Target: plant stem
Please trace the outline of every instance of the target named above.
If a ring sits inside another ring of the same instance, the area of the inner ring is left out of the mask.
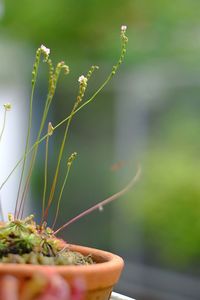
[[[110,80],[113,75],[111,72],[104,82],[98,90],[86,101],[77,108],[73,113],[69,115],[64,119],[54,126],[54,130],[58,128],[68,121],[70,119],[71,115],[73,116],[87,105],[94,100],[94,99],[101,91],[106,85]],[[42,138],[35,142],[27,152],[27,153],[23,155],[21,159],[19,160],[0,186],[0,191],[4,186],[7,181],[21,163],[27,156],[29,154],[42,142],[48,137],[48,134],[45,134]]]
[[[42,221],[44,217],[45,205],[46,193],[47,183],[48,173],[47,175],[48,171],[48,156],[49,142],[49,138],[53,133],[53,128],[51,123],[49,123],[48,126],[48,136],[46,140],[45,155],[45,159],[44,176],[44,187],[43,192],[42,209],[42,213],[41,224],[42,226]]]
[[[57,206],[56,212],[53,224],[51,228],[53,229],[54,228],[58,217],[60,206],[60,204],[63,192],[68,178],[71,166],[70,165],[67,169],[66,175],[64,179],[64,180],[59,196]]]
[[[60,167],[61,160],[62,158],[65,145],[68,134],[69,128],[73,115],[74,112],[76,108],[77,102],[75,102],[71,113],[66,126],[63,139],[62,142],[59,154],[58,159],[57,165],[53,181],[47,206],[46,211],[45,209],[44,219],[48,216],[48,212],[50,207],[53,200],[54,195],[57,181]]]
[[[48,168],[48,153],[49,139],[49,135],[46,140],[45,158],[45,164],[44,179],[44,188],[43,193],[42,208],[42,219],[44,215],[45,205],[46,192],[47,184],[47,178],[48,174],[47,176]]]
[[[4,216],[2,204],[1,197],[0,200],[0,211],[1,221],[4,222],[5,220],[4,221]]]
[[[41,123],[40,126],[38,134],[36,141],[36,146],[35,146],[33,154],[31,159],[29,171],[26,181],[24,189],[22,195],[19,207],[17,214],[17,218],[19,218],[21,212],[21,219],[23,215],[23,214],[25,199],[26,193],[27,193],[30,181],[30,180],[34,166],[38,150],[39,144],[38,142],[40,139],[41,134],[45,123],[48,111],[47,112],[48,104],[48,97],[47,97]]]
[[[5,108],[4,112],[3,123],[2,129],[0,135],[0,143],[5,129],[6,121],[7,110]]]
[[[96,210],[101,209],[106,205],[111,202],[117,199],[122,196],[131,189],[139,178],[141,173],[141,168],[139,165],[136,174],[128,184],[127,186],[120,191],[113,195],[100,202],[88,209],[79,214],[75,217],[71,219],[55,231],[54,232],[55,235],[73,223],[77,221],[83,217],[91,213]]]
[[[41,122],[40,127],[36,141],[37,144],[34,150],[34,152],[31,159],[31,162],[29,170],[29,174],[28,174],[21,201],[19,210],[18,215],[19,216],[21,209],[21,218],[23,217],[23,213],[24,209],[25,201],[29,186],[31,177],[33,171],[38,150],[39,142],[46,120],[50,106],[52,102],[55,92],[57,83],[60,75],[61,69],[65,69],[65,74],[68,74],[68,67],[63,63],[65,62],[58,63],[55,70],[55,74],[51,59],[47,59],[47,63],[49,67],[49,86],[47,98],[45,102],[45,106]]]
[[[32,124],[32,120],[33,104],[33,100],[35,88],[36,80],[38,71],[39,61],[38,62],[36,70],[35,79],[32,84],[32,88],[30,102],[29,119],[28,129],[25,148],[25,153],[23,161],[22,170],[20,178],[19,186],[17,196],[16,204],[15,209],[14,216],[16,219],[17,214],[17,210],[21,188],[23,178],[26,164],[26,160],[27,156],[29,142],[31,129]],[[40,57],[40,54],[39,55]]]
[[[124,44],[122,44],[122,49],[117,64],[113,66],[112,70],[106,79],[93,95],[86,101],[82,104],[71,114],[57,124],[57,125],[53,128],[56,129],[68,121],[71,117],[71,115],[73,116],[83,108],[86,106],[95,99],[95,98],[102,90],[108,83],[115,74],[124,58],[125,52]],[[14,167],[2,183],[0,187],[0,191],[2,189],[8,180],[14,172],[24,159],[26,159],[27,155],[31,153],[41,142],[47,138],[48,134],[47,134],[42,137],[42,138],[35,142],[27,152],[22,157],[16,164]]]

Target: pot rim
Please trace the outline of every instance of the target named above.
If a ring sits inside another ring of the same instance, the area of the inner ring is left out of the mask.
[[[100,261],[95,264],[89,265],[70,265],[62,266],[64,265],[57,266],[53,265],[40,265],[22,264],[0,263],[0,275],[7,274],[16,275],[14,276],[22,277],[26,276],[27,277],[32,276],[34,272],[43,272],[45,271],[54,272],[66,278],[69,282],[73,281],[75,277],[82,278],[86,277],[90,280],[87,280],[87,284],[90,289],[94,288],[96,279],[94,279],[94,275],[101,282],[101,286],[111,286],[118,282],[119,277],[124,265],[123,259],[119,256],[110,252],[93,248],[77,245],[68,244],[70,250],[79,252],[85,255],[91,254],[94,258],[94,260]],[[109,276],[105,276],[105,274],[109,274]]]

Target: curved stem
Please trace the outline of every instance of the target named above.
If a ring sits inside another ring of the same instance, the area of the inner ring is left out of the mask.
[[[111,202],[117,199],[123,195],[131,189],[139,178],[141,173],[141,168],[139,165],[136,174],[128,184],[127,186],[117,193],[111,196],[100,202],[88,209],[79,214],[75,217],[71,219],[55,231],[54,232],[55,235],[73,223],[77,221],[83,217],[91,213],[96,210],[101,209],[106,205]]]

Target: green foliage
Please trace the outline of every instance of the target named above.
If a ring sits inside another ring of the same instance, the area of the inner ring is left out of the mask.
[[[157,122],[157,133],[152,139],[148,150],[145,154],[143,160],[143,178],[133,196],[137,200],[137,204],[130,199],[129,209],[124,208],[129,215],[130,219],[130,224],[133,213],[139,223],[144,236],[144,243],[146,251],[150,253],[151,261],[170,266],[180,269],[184,269],[190,266],[195,268],[199,260],[200,254],[200,191],[199,187],[200,177],[200,164],[199,151],[200,147],[199,138],[199,125],[198,114],[194,113],[190,115],[188,113],[188,104],[184,109],[184,103],[181,110],[177,111],[177,107],[173,106],[173,111],[158,121]],[[133,210],[130,209],[132,205]]]
[[[145,181],[141,188],[143,189],[137,196],[141,201],[138,205],[140,220],[144,230],[145,238],[145,243],[149,244],[155,250],[155,255],[164,261],[176,265],[183,266],[194,263],[200,255],[200,251],[199,247],[200,241],[200,220],[199,216],[200,206],[200,192],[199,187],[200,173],[199,175],[200,164],[190,159],[179,153],[173,153],[173,156],[163,149],[156,152],[155,148],[150,160],[146,165],[147,171],[144,171],[144,175]]]
[[[50,47],[54,49],[56,53],[61,54],[60,52],[69,54],[71,59],[75,53],[79,57],[90,57],[95,55],[95,53],[101,56],[109,46],[109,42],[111,38],[116,51],[118,50],[117,42],[116,44],[114,30],[125,22],[131,22],[132,18],[131,9],[132,11],[132,0],[124,2],[123,0],[111,1],[94,1],[90,0],[84,1],[82,0],[78,2],[70,0],[47,0],[41,1],[37,0],[30,3],[23,0],[14,3],[8,0],[5,5],[5,16],[2,22],[1,31],[13,35],[19,39],[27,40],[32,43],[38,46],[42,41]],[[109,17],[112,11],[113,18]]]
[[[1,224],[0,229],[0,262],[5,263],[24,263],[52,265],[68,265],[89,264],[93,263],[92,258],[89,256],[85,257],[79,253],[73,252],[70,251],[68,246],[54,236],[53,232],[50,228],[46,227],[45,223],[41,226],[36,225],[33,219],[33,215],[32,215],[23,220],[15,220],[11,215],[7,223]]]
[[[45,0],[41,1],[37,0],[31,2],[24,0],[17,1],[7,0],[5,3],[5,15],[1,24],[1,32],[30,42],[39,45],[42,41],[55,49],[57,54],[67,53],[69,58],[86,58],[90,59],[96,57],[102,58],[102,56],[108,58],[113,57],[113,51],[117,51],[117,45],[115,37],[114,29],[125,22],[130,27],[130,34],[132,42],[129,59],[136,62],[144,62],[150,58],[159,58],[165,56],[172,56],[178,59],[185,59],[185,54],[189,55],[190,62],[193,60],[198,61],[199,46],[198,43],[198,34],[200,3],[198,1],[178,0],[174,1],[144,0],[112,0],[108,1],[86,0],[75,1],[69,0]]]

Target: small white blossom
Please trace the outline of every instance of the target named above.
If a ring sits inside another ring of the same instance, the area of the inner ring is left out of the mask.
[[[125,32],[127,30],[127,26],[126,25],[122,25],[121,28],[121,30]]]
[[[83,75],[81,75],[78,80],[79,83],[83,84],[87,83],[87,78]]]
[[[43,45],[40,46],[42,47],[40,47],[43,52],[44,52],[48,57],[50,53],[50,49]]]

